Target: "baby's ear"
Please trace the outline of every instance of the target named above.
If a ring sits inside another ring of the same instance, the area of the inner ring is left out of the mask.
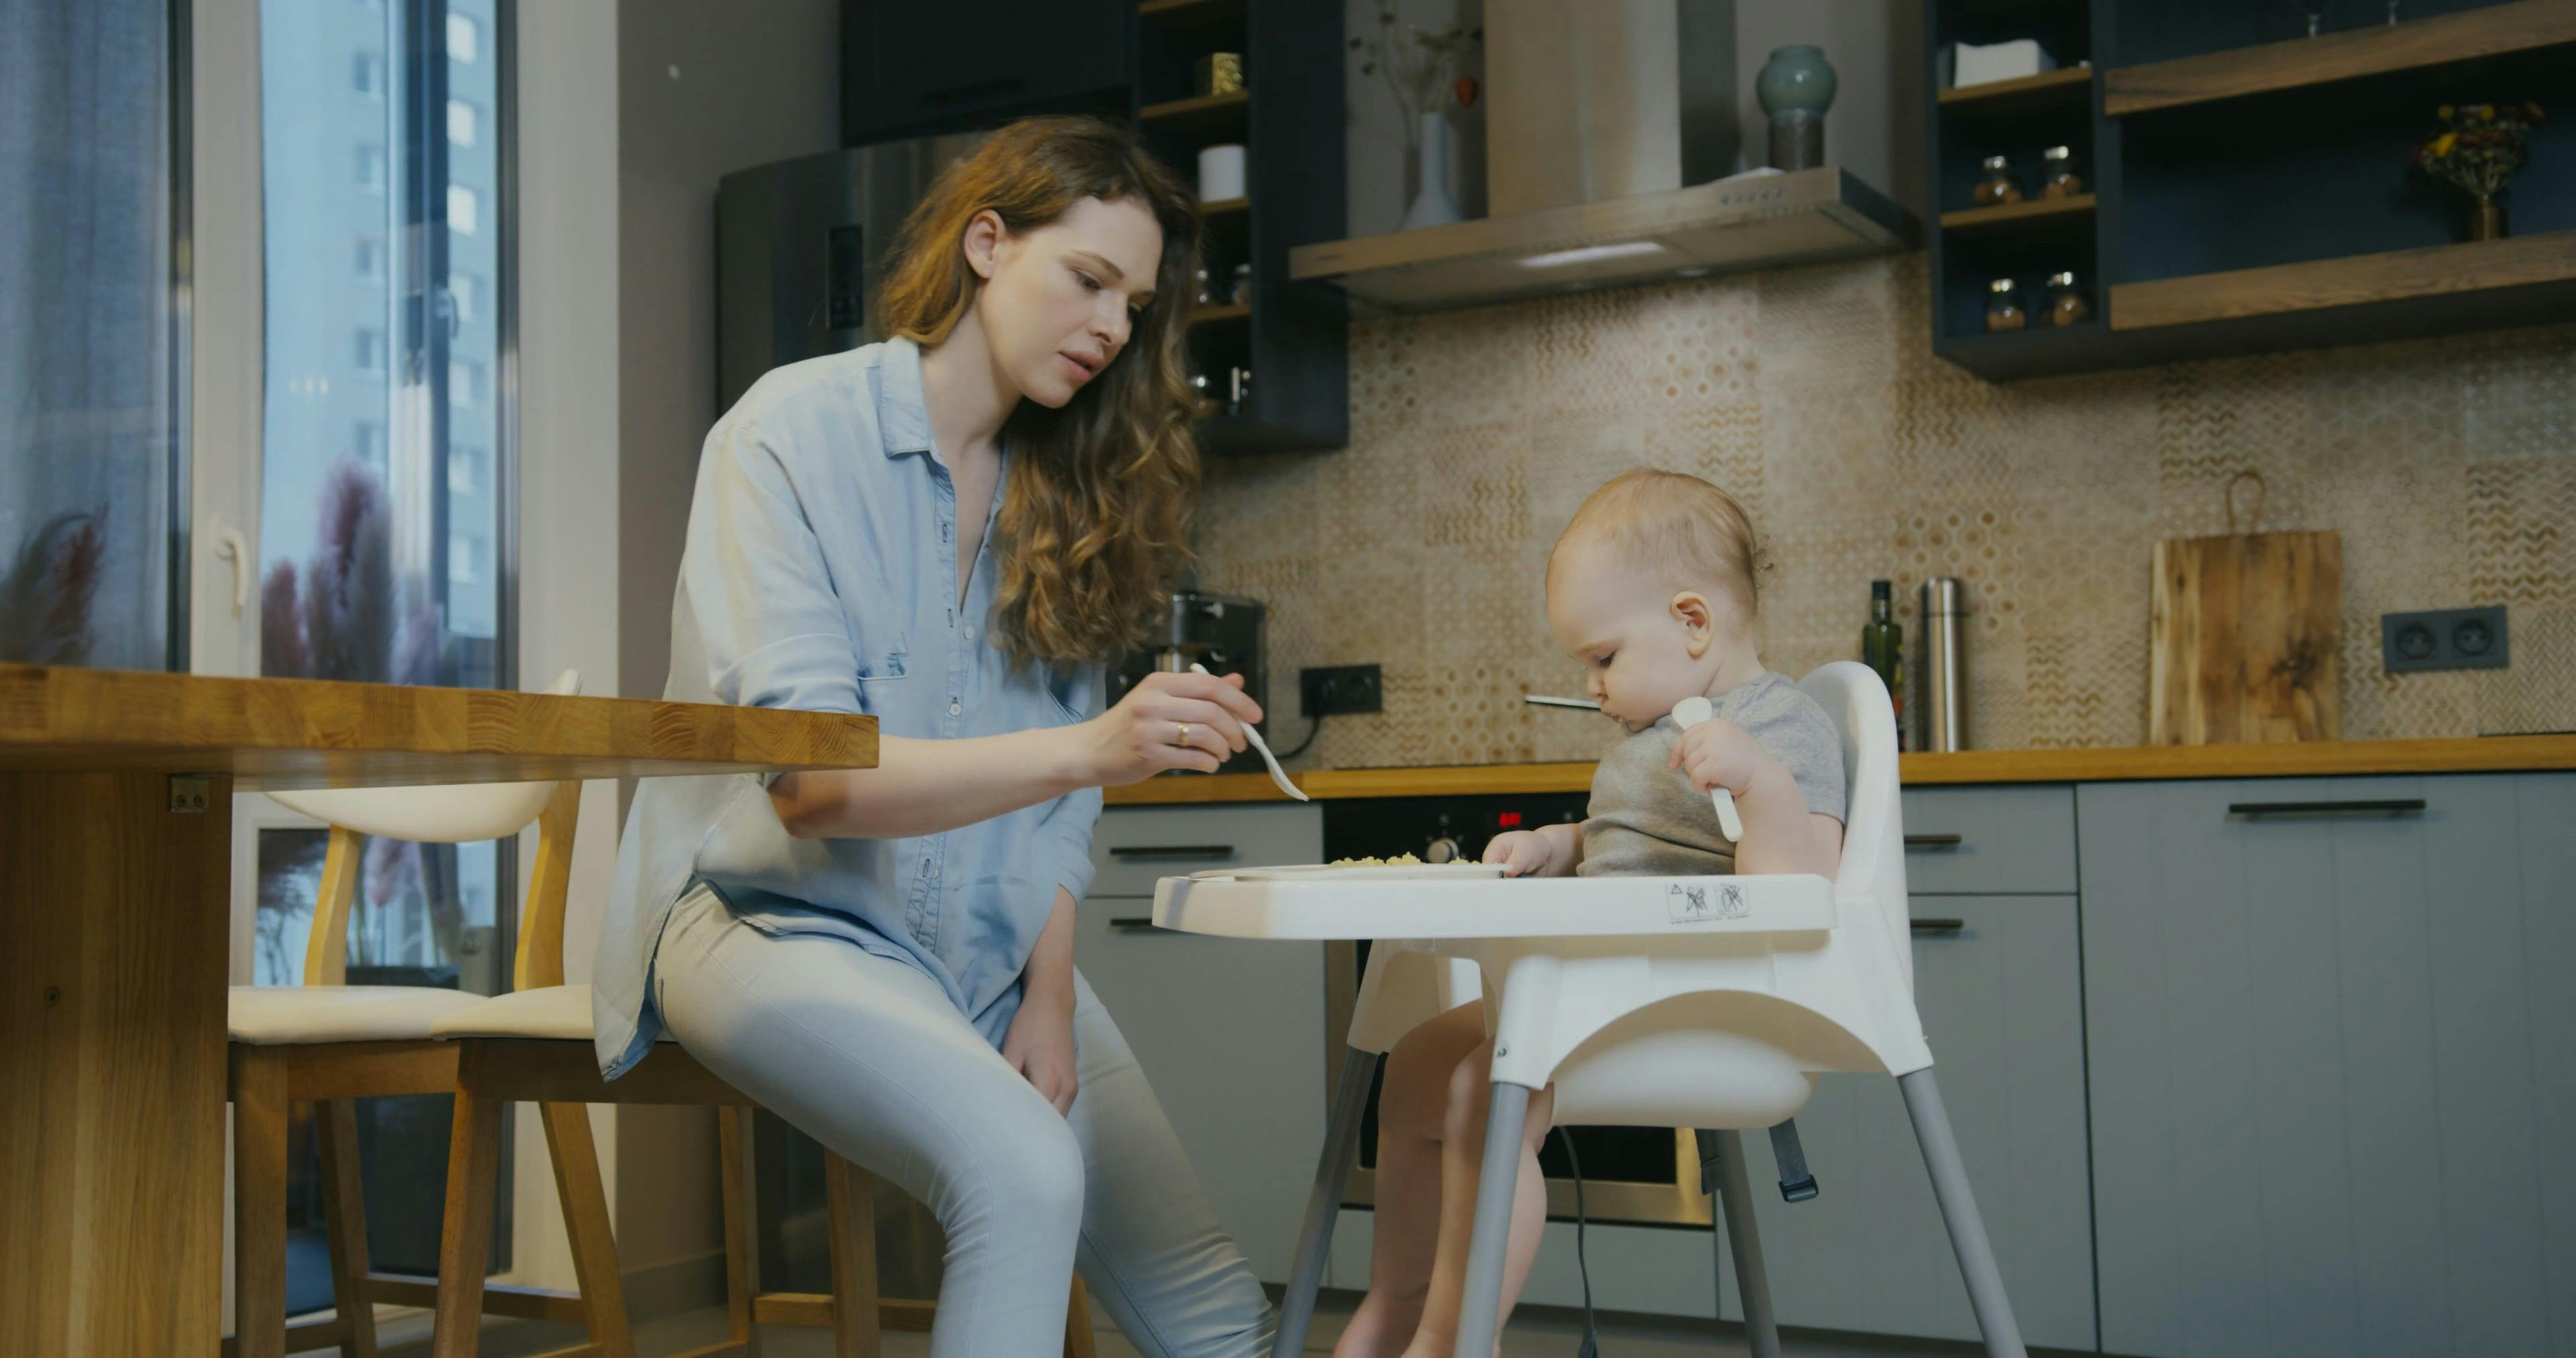
[[[1711,630],[1714,625],[1714,615],[1709,599],[1694,591],[1683,591],[1674,595],[1669,606],[1670,615],[1687,628],[1696,631]]]

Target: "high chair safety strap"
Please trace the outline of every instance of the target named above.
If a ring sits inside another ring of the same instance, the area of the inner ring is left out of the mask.
[[[1818,1183],[1807,1166],[1800,1141],[1792,1119],[1770,1127],[1769,1132],[1778,1171],[1781,1193],[1785,1201],[1798,1202],[1811,1199],[1819,1195]]]

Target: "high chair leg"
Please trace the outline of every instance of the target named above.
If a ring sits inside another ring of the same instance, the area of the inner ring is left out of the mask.
[[[1491,1086],[1489,1115],[1454,1354],[1459,1358],[1490,1358],[1494,1351],[1506,1253],[1530,1088],[1498,1080]]]
[[[1990,1358],[2026,1358],[2026,1351],[2012,1311],[1930,1067],[1897,1077]]]
[[[1750,1351],[1754,1358],[1780,1358],[1781,1348],[1767,1283],[1767,1270],[1761,1254],[1748,1171],[1740,1131],[1723,1130],[1713,1133],[1718,1145],[1720,1215],[1725,1231],[1727,1249],[1733,1254]]]
[[[584,1308],[587,1335],[601,1358],[635,1358],[602,1175],[586,1105],[552,1103],[539,1105]]]
[[[1347,1047],[1332,1104],[1328,1128],[1310,1195],[1290,1276],[1282,1301],[1280,1324],[1272,1352],[1274,1358],[1293,1358],[1302,1353],[1350,1168],[1353,1164],[1370,1081],[1383,1059],[1381,1054]]]

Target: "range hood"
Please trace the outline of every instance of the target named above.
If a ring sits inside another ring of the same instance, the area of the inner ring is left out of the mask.
[[[1723,272],[1899,251],[1915,243],[1916,223],[1892,200],[1838,166],[1718,177],[1735,161],[1737,142],[1733,0],[1487,0],[1488,217],[1449,225],[1297,247],[1290,251],[1291,277],[1337,284],[1357,301],[1393,311],[1428,311]]]

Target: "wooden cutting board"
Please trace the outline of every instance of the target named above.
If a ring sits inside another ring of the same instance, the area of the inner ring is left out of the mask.
[[[2231,533],[2158,542],[2153,549],[2154,576],[2151,599],[2150,744],[2162,745],[2331,740],[2339,737],[2339,674],[2341,551],[2337,532]]]

